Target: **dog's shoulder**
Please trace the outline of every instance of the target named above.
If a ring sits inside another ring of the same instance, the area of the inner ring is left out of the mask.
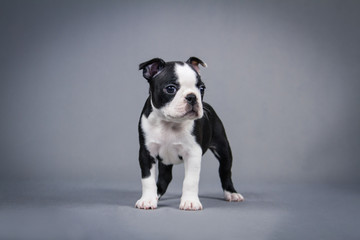
[[[141,113],[141,118],[144,114],[146,116],[144,117],[149,117],[149,116],[152,111],[152,107],[150,99],[150,95],[145,102],[144,106]]]

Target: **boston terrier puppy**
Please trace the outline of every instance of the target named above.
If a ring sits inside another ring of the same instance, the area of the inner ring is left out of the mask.
[[[185,171],[181,200],[179,208],[183,210],[199,210],[203,208],[198,196],[198,189],[202,156],[209,148],[220,162],[219,173],[226,201],[244,201],[243,196],[235,191],[231,178],[232,154],[223,124],[211,106],[203,101],[205,86],[200,76],[199,65],[207,67],[203,61],[195,57],[191,57],[185,62],[166,62],[159,58],[155,58],[139,65],[139,70],[143,70],[143,77],[150,83],[149,96],[142,111],[138,127],[140,144],[139,159],[142,177],[142,196],[136,203],[136,207],[140,209],[156,209],[158,200],[165,193],[172,178],[172,168],[174,164],[184,163]],[[155,170],[155,163],[158,162],[158,178],[156,183]]]

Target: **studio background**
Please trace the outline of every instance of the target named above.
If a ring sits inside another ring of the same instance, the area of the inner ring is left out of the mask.
[[[209,66],[200,70],[207,87],[204,100],[214,107],[224,123],[234,156],[233,173],[234,184],[240,190],[245,184],[260,183],[296,183],[357,185],[360,181],[360,46],[360,3],[356,1],[128,1],[2,1],[0,7],[0,182],[6,186],[35,182],[60,185],[64,183],[111,184],[116,187],[129,186],[140,195],[140,169],[138,163],[138,140],[137,125],[141,110],[148,94],[148,85],[138,68],[138,64],[158,56],[166,61],[179,60],[185,61],[191,56],[199,57]],[[214,191],[221,191],[217,170],[218,162],[208,152],[203,158],[200,187],[214,186]],[[169,188],[181,191],[183,165],[174,167],[174,179]]]
[[[184,60],[196,55],[208,64],[208,69],[202,69],[202,76],[207,86],[205,100],[213,105],[224,122],[234,155],[234,177],[238,182],[259,181],[359,181],[360,160],[360,81],[360,55],[359,4],[347,1],[181,1],[176,2],[158,1],[1,1],[1,26],[1,163],[0,174],[2,181],[32,180],[49,181],[102,181],[133,182],[139,179],[137,124],[148,90],[148,85],[137,65],[154,57],[160,57],[167,61]],[[217,168],[217,162],[210,154],[206,154],[202,165]],[[204,170],[201,177],[212,179],[218,181],[216,172]]]

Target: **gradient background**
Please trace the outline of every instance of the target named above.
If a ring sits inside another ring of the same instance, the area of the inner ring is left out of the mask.
[[[360,184],[360,26],[360,1],[112,1],[2,1],[0,6],[0,179],[2,184],[21,182],[64,183],[93,183],[130,184],[140,193],[140,169],[138,165],[138,153],[137,122],[148,91],[147,83],[138,69],[138,64],[158,56],[166,60],[186,60],[191,56],[197,56],[208,64],[208,69],[202,69],[202,77],[207,86],[205,100],[213,106],[224,122],[234,155],[233,171],[235,186],[256,182],[295,183],[337,183]],[[215,158],[209,152],[204,156],[200,184],[215,184],[220,189]],[[181,189],[183,170],[182,165],[175,167],[173,187]]]
[[[80,181],[137,181],[140,175],[138,163],[137,121],[147,94],[147,83],[138,69],[138,64],[154,57],[160,57],[166,60],[186,60],[191,56],[197,56],[209,65],[201,72],[207,87],[205,100],[213,105],[224,122],[233,149],[234,161],[234,177],[241,182],[254,181],[360,181],[360,27],[360,4],[356,1],[240,1],[116,1],[1,1],[0,107],[1,111],[0,147],[1,161],[0,174],[1,180]],[[210,171],[202,171],[202,178],[218,180],[211,168],[217,169],[217,162],[210,153],[203,158]]]

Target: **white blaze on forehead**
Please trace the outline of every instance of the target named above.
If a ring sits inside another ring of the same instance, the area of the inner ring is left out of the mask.
[[[196,96],[197,100],[196,106],[193,110],[197,111],[197,117],[202,117],[203,113],[200,91],[196,85],[197,83],[197,74],[189,65],[185,64],[184,65],[176,64],[174,69],[179,84],[179,88],[176,93],[175,97],[167,104],[163,107],[161,109],[162,114],[168,119],[175,120],[173,119],[178,119],[182,120],[186,119],[186,114],[190,111],[188,102],[185,97],[192,93]]]
[[[180,86],[181,87],[189,88],[193,88],[196,87],[197,77],[195,72],[189,65],[185,64],[184,65],[176,64],[175,71],[176,75],[177,75]]]

